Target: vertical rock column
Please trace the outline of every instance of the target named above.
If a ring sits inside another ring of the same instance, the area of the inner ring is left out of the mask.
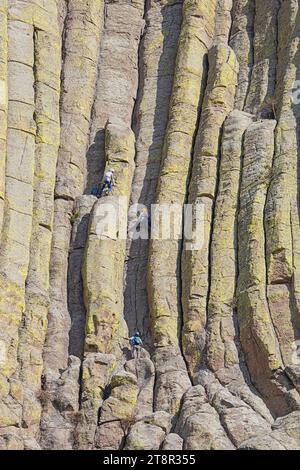
[[[73,202],[75,198],[82,194],[85,176],[85,157],[88,140],[90,118],[95,88],[100,37],[102,25],[103,0],[89,0],[83,3],[78,0],[69,0],[65,23],[63,55],[63,68],[61,98],[61,140],[58,158],[55,195],[53,241],[50,265],[50,294],[51,306],[49,312],[47,333],[44,354],[45,366],[56,370],[67,366],[70,320],[67,302],[67,284],[68,254],[71,230],[70,220],[73,209]]]
[[[103,173],[105,165],[105,127],[108,119],[118,119],[126,127],[131,127],[132,115],[138,88],[138,50],[143,26],[144,0],[106,0],[103,31],[98,68],[98,75],[90,129],[89,149],[87,155],[87,178],[86,185],[88,193],[93,186],[97,185]]]
[[[57,6],[55,0],[47,1],[46,9],[41,1],[36,1],[33,13],[34,31],[34,62],[35,84],[35,118],[37,126],[35,149],[34,191],[33,206],[33,219],[29,267],[26,282],[26,300],[25,311],[20,331],[18,358],[20,369],[20,378],[24,386],[23,418],[22,419],[26,434],[37,432],[40,416],[40,406],[37,400],[37,395],[41,387],[41,376],[43,365],[42,354],[46,331],[49,302],[49,268],[52,233],[55,176],[60,134],[59,109],[61,54],[61,42],[57,14]],[[30,429],[34,424],[34,430]]]
[[[138,48],[143,22],[144,2],[140,0],[135,2],[119,0],[115,2],[107,1],[105,7],[104,24],[98,66],[98,74],[96,88],[91,117],[89,142],[90,146],[87,153],[87,172],[86,179],[87,193],[94,186],[99,184],[105,165],[105,127],[108,119],[118,120],[119,124],[127,127],[131,127],[132,115],[138,84]],[[69,308],[72,319],[72,327],[70,337],[70,351],[78,355],[83,350],[84,330],[79,331],[85,319],[85,313],[82,298],[81,271],[87,234],[85,230],[85,226],[93,205],[95,201],[93,197],[86,195],[78,199],[74,211],[74,224],[72,232],[72,250],[70,254],[68,274],[69,292]]]
[[[120,125],[131,127],[132,115],[138,84],[138,48],[143,22],[144,2],[140,0],[134,2],[119,0],[115,2],[106,1],[103,30],[101,38],[97,80],[91,116],[89,136],[89,148],[86,156],[87,162],[86,189],[88,194],[93,186],[99,185],[105,165],[105,128],[108,119],[118,120]],[[74,211],[74,229],[72,233],[72,247],[68,272],[69,294],[69,309],[73,321],[84,321],[85,314],[82,300],[81,277],[81,268],[83,261],[83,250],[77,249],[79,243],[83,248],[86,242],[86,238],[82,230],[77,231],[78,225],[78,214],[80,219],[82,213],[86,222],[95,200],[87,195],[78,199]],[[70,350],[78,354],[79,343],[74,334],[76,327],[72,325],[72,330],[70,340]],[[82,338],[83,333],[77,330],[78,335]],[[76,286],[76,291],[72,292],[72,287]]]
[[[145,17],[146,25],[144,36],[140,48],[140,85],[135,120],[136,147],[135,170],[131,192],[131,204],[145,204],[148,208],[154,202],[161,161],[163,143],[168,117],[169,102],[172,88],[178,37],[182,18],[182,2],[164,0],[148,2],[148,9]],[[142,333],[144,344],[151,346],[151,338],[147,292],[147,273],[149,241],[145,240],[128,240],[127,247],[125,287],[124,299],[125,303],[125,318],[131,333],[137,328]],[[136,214],[132,217],[129,212],[129,225]]]
[[[188,1],[184,2],[182,27],[179,39],[172,96],[170,103],[168,128],[166,132],[162,166],[159,179],[156,200],[157,204],[169,204],[176,208],[176,215],[173,225],[174,233],[181,234],[182,214],[177,213],[183,206],[185,200],[187,180],[197,123],[199,107],[203,97],[203,91],[207,70],[207,52],[212,43],[214,33],[216,1]],[[155,393],[155,408],[176,413],[183,393],[188,387],[190,383],[180,348],[181,312],[180,259],[181,241],[176,239],[151,240],[149,262],[149,300],[151,307],[151,320],[154,343],[156,350],[155,355],[157,379]]]
[[[91,217],[88,240],[86,248],[83,270],[84,297],[87,314],[85,345],[85,352],[115,353],[120,341],[122,344],[122,335],[127,334],[124,328],[123,309],[123,274],[125,254],[128,199],[128,193],[131,186],[135,148],[135,141],[133,132],[128,128],[121,127],[117,124],[108,123],[106,130],[106,153],[108,165],[115,169],[115,176],[117,183],[110,196],[101,198],[95,205]],[[107,222],[103,223],[103,218],[107,216]]]
[[[207,310],[207,305],[210,287],[210,261],[211,226],[213,217],[215,194],[217,186],[218,170],[218,163],[220,156],[220,142],[223,124],[228,114],[233,108],[238,68],[234,52],[229,46],[219,44],[209,51],[209,72],[208,81],[199,128],[196,140],[193,158],[193,167],[189,191],[189,204],[200,205],[203,211],[203,237],[201,248],[188,251],[184,245],[182,264],[182,273],[183,287],[182,300],[184,317],[183,333],[182,340],[185,357],[191,373],[195,373],[199,367],[202,360],[202,353],[205,345]]]
[[[83,355],[85,336],[85,332],[86,314],[83,297],[82,266],[88,234],[90,214],[97,198],[90,195],[84,195],[76,199],[74,210],[71,220],[72,226],[72,232],[70,244],[70,250],[68,268],[68,306],[72,323],[70,333],[69,353],[82,359]]]
[[[273,115],[275,106],[274,99],[276,76],[277,52],[277,17],[280,4],[279,0],[256,0],[255,5],[254,38],[253,41],[253,66],[249,90],[246,101],[245,111],[255,114],[257,113],[263,117],[276,117]]]
[[[238,110],[234,110],[227,119],[224,126],[220,167],[220,177],[216,200],[211,247],[211,284],[208,308],[207,335],[207,359],[209,367],[214,371],[234,364],[238,364],[239,360],[235,344],[234,311],[235,307],[234,302],[237,272],[237,215],[239,204],[238,200],[240,183],[240,178],[243,154],[243,139],[245,131],[253,120],[252,116]]]
[[[276,331],[279,338],[284,362],[286,366],[293,366],[294,341],[300,338],[300,292],[299,269],[300,233],[299,222],[299,142],[300,112],[297,100],[300,75],[299,70],[299,45],[300,31],[299,8],[298,2],[293,1],[285,4],[281,7],[278,19],[279,34],[278,55],[278,68],[275,101],[278,116],[278,124],[275,137],[275,150],[273,166],[273,173],[267,199],[265,223],[267,236],[266,255],[268,278],[268,296],[271,313]],[[292,95],[293,91],[297,92],[293,99]]]
[[[108,119],[118,120],[120,125],[127,127],[131,126],[133,108],[138,86],[138,50],[143,21],[144,3],[140,0],[135,2],[119,0],[115,2],[107,1],[105,7],[104,24],[99,57],[97,82],[92,110],[89,137],[89,148],[86,155],[87,163],[86,188],[89,194],[92,187],[100,183],[106,162],[105,149],[105,128]],[[83,261],[83,251],[75,248],[71,253],[68,274],[69,290],[69,309],[73,320],[81,318],[84,322],[85,313],[81,299],[82,295],[80,291],[81,277],[81,268]],[[84,218],[88,219],[94,201],[89,195],[76,201],[76,206],[89,206],[89,210],[85,212]],[[70,341],[70,350],[78,352],[78,341],[73,334],[75,330],[72,325]],[[80,229],[80,244],[84,247],[86,239]],[[75,240],[78,223],[74,224],[75,231],[72,235],[73,241],[78,245]],[[71,287],[77,285],[77,292],[71,292]]]
[[[215,31],[214,44],[223,44],[227,45],[232,25],[232,16],[233,0],[218,0],[216,14]]]
[[[296,124],[297,159],[293,167],[295,170],[293,178],[293,187],[291,205],[291,218],[292,230],[293,252],[294,275],[293,278],[293,299],[292,306],[295,317],[296,315],[297,332],[294,336],[298,341],[300,338],[300,142],[299,138],[300,132],[300,111],[299,100],[293,107],[293,111]],[[299,93],[300,75],[299,67],[300,59],[299,45],[300,39],[300,14],[299,3],[298,5],[297,16],[294,33],[295,39],[292,43],[293,50],[296,51],[295,56],[296,82],[298,86],[298,91]],[[296,383],[298,392],[300,393],[300,389],[299,385],[300,381],[300,376],[299,363],[298,365]]]
[[[287,414],[297,403],[297,392],[290,387],[281,372],[282,362],[281,353],[271,317],[267,298],[266,281],[265,246],[264,215],[267,190],[270,180],[274,147],[274,135],[275,121],[266,120],[251,124],[245,134],[245,153],[241,186],[238,236],[239,246],[239,272],[237,298],[238,302],[238,313],[240,332],[240,337],[246,360],[253,383],[261,393],[268,406],[275,414]]]
[[[143,23],[144,1],[119,0],[106,2],[105,6],[104,25],[99,58],[97,83],[91,118],[89,148],[87,154],[87,169],[86,188],[88,192],[92,186],[99,184],[106,162],[116,170],[117,184],[111,196],[96,204],[90,218],[91,230],[97,227],[97,212],[102,203],[111,202],[116,210],[119,196],[125,197],[124,214],[118,214],[124,218],[124,228],[126,232],[128,196],[130,192],[135,149],[134,136],[131,130],[132,114],[138,87],[138,50]],[[85,303],[87,310],[87,335],[84,347],[81,406],[85,424],[80,429],[79,446],[85,448],[93,448],[99,410],[104,391],[110,382],[110,376],[117,364],[116,357],[101,353],[106,350],[114,352],[120,360],[121,351],[118,344],[119,336],[127,334],[123,314],[123,273],[125,241],[126,234],[123,239],[99,240],[94,232],[94,239],[90,230],[87,245],[86,257],[83,269]],[[77,276],[70,264],[69,275],[69,282]],[[103,370],[102,377],[93,376],[100,366]],[[97,445],[104,446],[103,438]],[[101,425],[103,433],[106,433],[105,426]],[[73,334],[70,346],[74,344]],[[117,439],[112,430],[112,438]],[[107,332],[112,327],[111,335]],[[114,426],[119,429],[117,421]],[[110,311],[109,318],[105,318]],[[104,322],[103,329],[100,322]],[[93,326],[94,315],[96,320]],[[107,126],[108,121],[112,122]]]
[[[8,95],[8,67],[7,63],[8,57],[8,49],[7,51],[8,43],[7,18],[8,8],[7,0],[2,0],[0,3],[0,76],[0,234],[2,230],[2,226],[4,209],[5,181],[5,174],[6,152],[7,128]]]
[[[99,412],[104,396],[105,391],[109,385],[112,373],[122,363],[122,345],[125,344],[124,337],[128,335],[123,313],[124,306],[123,291],[123,281],[127,226],[128,196],[132,181],[135,150],[135,139],[132,130],[116,123],[109,123],[106,128],[105,144],[107,163],[115,169],[115,176],[117,183],[110,196],[101,198],[94,206],[90,219],[90,223],[82,273],[84,298],[87,316],[82,381],[81,410],[83,421],[78,441],[80,448],[93,448]],[[111,413],[111,421],[117,421],[121,416],[108,405],[105,412],[106,420],[110,420],[107,416]],[[113,432],[110,439],[119,441],[118,435]],[[100,367],[102,371],[101,376],[93,375]],[[102,436],[97,445],[104,445]],[[118,430],[120,431],[120,425],[115,423]],[[137,398],[135,393],[134,407]]]
[[[16,1],[10,4],[9,8],[8,35],[9,40],[8,61],[8,86],[9,94],[7,148],[5,188],[5,207],[0,260],[0,321],[1,325],[0,342],[1,356],[0,371],[1,391],[0,418],[1,426],[20,425],[22,394],[20,384],[11,378],[17,369],[18,330],[25,307],[25,280],[28,272],[33,205],[33,187],[36,125],[33,118],[35,106],[34,91],[34,70],[33,17],[31,4]]]
[[[72,413],[78,410],[80,361],[72,357],[68,358],[69,352],[69,334],[71,319],[68,306],[68,261],[72,223],[75,216],[74,209],[74,200],[83,193],[86,171],[86,158],[91,112],[95,89],[104,4],[103,0],[89,0],[85,2],[70,0],[67,4],[67,9],[61,8],[61,19],[64,19],[62,59],[62,72],[60,106],[61,136],[56,175],[53,233],[50,263],[50,303],[47,332],[43,356],[44,360],[43,413],[41,423],[41,444],[46,448],[72,448],[74,439],[73,432],[74,426]],[[61,384],[65,381],[64,376],[70,374],[76,399],[69,403],[70,390]],[[61,374],[62,369],[66,371]]]
[[[254,25],[255,0],[236,0],[233,2],[232,19],[232,25],[230,39],[230,45],[234,51],[239,65],[239,71],[237,91],[235,101],[235,108],[243,111],[250,84],[253,61],[253,47]]]

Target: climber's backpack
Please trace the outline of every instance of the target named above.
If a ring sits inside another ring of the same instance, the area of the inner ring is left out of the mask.
[[[130,344],[136,346],[142,345],[141,344],[142,342],[140,337],[138,336],[134,336],[134,337],[130,339]]]

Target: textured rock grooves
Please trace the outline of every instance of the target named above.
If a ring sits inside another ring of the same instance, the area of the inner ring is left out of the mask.
[[[300,340],[300,310],[299,143],[300,106],[290,98],[300,79],[299,39],[300,25],[298,0],[47,0],[0,0],[0,449],[300,449],[300,371],[295,358],[295,341]],[[172,229],[181,239],[149,240],[118,238],[112,225],[100,240],[97,225],[109,200],[123,222],[117,231],[126,235],[136,223],[136,212],[129,205],[171,204],[174,210]],[[186,201],[203,208],[203,245],[192,252],[182,226]],[[111,196],[99,200],[89,194],[109,166],[115,169],[117,183]],[[145,344],[139,359],[132,359],[126,338],[139,328]]]

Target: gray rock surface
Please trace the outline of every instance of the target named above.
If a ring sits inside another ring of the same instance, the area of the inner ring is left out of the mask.
[[[233,450],[300,450],[300,239],[299,204],[300,106],[297,99],[300,80],[300,0],[0,0],[0,450],[9,450]],[[153,236],[158,222],[151,209],[154,204],[171,208],[169,237]],[[202,243],[196,247],[183,224],[189,220],[184,203],[193,203],[202,214],[192,227]],[[105,171],[113,167],[116,184],[108,197],[98,198],[90,192],[101,185]],[[139,212],[144,205],[148,209],[151,223],[146,240],[138,237]],[[138,357],[133,357],[128,339],[139,329],[144,344]],[[98,227],[116,210],[118,226],[110,220],[101,234]]]

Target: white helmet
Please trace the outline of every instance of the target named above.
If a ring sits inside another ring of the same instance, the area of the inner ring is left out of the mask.
[[[110,169],[110,172],[114,173],[114,169]]]

